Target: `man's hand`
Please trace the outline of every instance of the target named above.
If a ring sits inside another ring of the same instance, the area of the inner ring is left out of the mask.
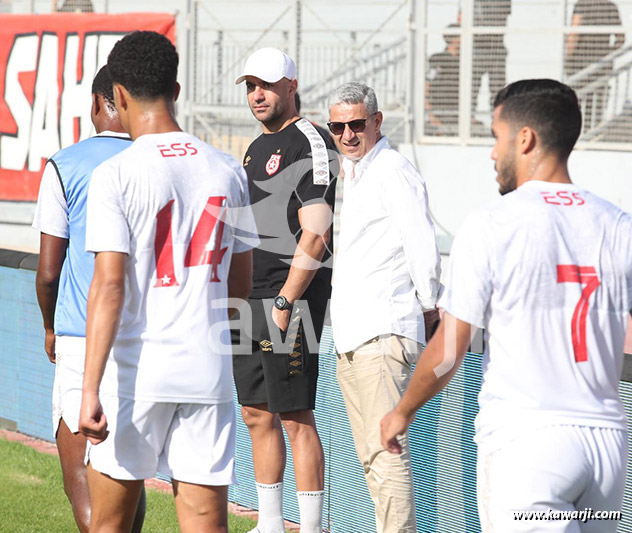
[[[97,393],[83,391],[79,422],[79,431],[86,436],[91,443],[96,445],[104,441],[107,437],[109,433],[107,430],[107,420],[103,410]]]
[[[407,417],[395,408],[386,415],[381,421],[381,442],[384,449],[394,454],[401,454],[403,450],[401,445],[398,440],[397,437],[405,434],[413,420],[415,415]]]
[[[45,332],[45,350],[48,357],[51,363],[56,364],[55,345],[55,337],[54,330],[47,329]]]
[[[429,311],[423,313],[424,323],[426,335],[426,343],[428,343],[436,331],[439,325],[440,321],[440,315],[439,310],[436,308]]]
[[[281,331],[287,331],[289,324],[291,314],[291,310],[284,310],[282,311],[273,306],[272,311],[272,319],[273,321]]]
[[[418,362],[410,382],[397,406],[381,420],[381,444],[388,451],[396,454],[401,453],[402,448],[396,437],[405,434],[414,417],[415,412],[444,388],[457,371],[461,364],[465,353],[475,330],[469,323],[460,320],[445,312],[437,332],[427,346]]]

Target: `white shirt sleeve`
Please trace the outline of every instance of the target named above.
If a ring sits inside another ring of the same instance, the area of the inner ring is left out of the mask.
[[[439,294],[440,284],[440,256],[437,246],[434,225],[429,213],[427,191],[421,176],[399,168],[384,183],[388,208],[401,236],[404,254],[410,275],[416,290],[418,299],[423,310],[427,311],[434,308]]]
[[[116,182],[117,174],[106,164],[98,167],[93,171],[88,194],[86,221],[86,251],[93,252],[100,252],[109,251],[130,254],[130,234],[129,225],[125,215],[124,205],[121,193],[122,189]]]
[[[250,203],[246,173],[242,167],[237,170],[239,176],[241,197],[240,206],[231,213],[230,223],[233,225],[233,232],[235,241],[233,253],[242,253],[258,246],[260,242],[254,217]]]
[[[616,249],[621,250],[627,250],[627,254],[623,254],[629,258],[632,258],[632,216],[627,213],[623,213],[618,221],[616,235]],[[628,264],[626,272],[627,296],[627,308],[631,315],[632,313],[632,259]]]
[[[480,328],[485,327],[486,312],[491,299],[493,286],[492,282],[493,274],[490,258],[490,237],[485,230],[481,213],[474,213],[466,219],[454,240],[450,255],[448,272],[445,290],[439,301],[439,306],[458,319]]]
[[[65,196],[57,170],[54,164],[49,160],[46,164],[41,180],[37,204],[36,205],[32,227],[40,230],[40,232],[61,238],[69,238],[69,230],[67,202]]]

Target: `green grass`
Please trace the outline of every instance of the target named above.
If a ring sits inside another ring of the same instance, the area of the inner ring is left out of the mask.
[[[66,533],[77,531],[73,518],[71,508],[64,493],[60,465],[57,457],[36,451],[29,447],[21,444],[0,439],[0,530],[4,533]],[[175,533],[179,531],[172,495],[153,490],[147,490],[147,511],[143,533]],[[244,533],[255,527],[256,523],[246,518],[229,515],[229,532]]]

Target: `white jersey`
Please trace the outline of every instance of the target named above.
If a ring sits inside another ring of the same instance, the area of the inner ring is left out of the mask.
[[[258,244],[257,232],[250,207],[246,176],[241,166],[232,158],[184,132],[142,135],[125,151],[106,161],[94,171],[89,192],[87,214],[86,249],[93,252],[112,251],[128,253],[124,307],[117,337],[107,363],[101,390],[121,397],[152,401],[214,403],[232,401],[232,360],[225,302],[217,301],[227,297],[227,279],[232,254],[246,251]]]
[[[627,314],[632,307],[632,217],[611,204],[573,185],[531,181],[470,216],[455,239],[451,254],[447,288],[438,305],[457,318],[486,330],[486,349],[483,359],[483,382],[479,398],[480,410],[476,420],[476,442],[489,444],[510,434],[537,426],[564,424],[625,429],[626,425],[623,407],[618,395],[618,386],[621,375]]]

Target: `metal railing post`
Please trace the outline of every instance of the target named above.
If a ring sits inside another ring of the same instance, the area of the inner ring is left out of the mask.
[[[405,99],[404,119],[406,124],[405,129],[405,143],[412,143],[414,140],[415,132],[414,117],[416,73],[418,68],[415,55],[416,29],[416,0],[409,0],[408,28],[407,51],[408,58],[407,65],[407,75],[409,81]]]
[[[475,103],[471,102],[473,98],[472,89],[473,51],[473,17],[474,13],[473,4],[474,0],[463,0],[462,4],[461,21],[461,31],[460,60],[459,64],[460,72],[459,105],[459,117],[458,128],[459,136],[462,142],[467,142],[470,138],[472,119],[472,109],[475,109]]]

